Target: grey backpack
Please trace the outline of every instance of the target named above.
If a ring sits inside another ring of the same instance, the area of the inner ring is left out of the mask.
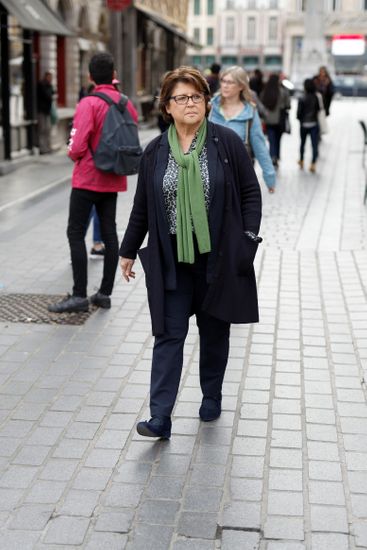
[[[90,95],[97,96],[109,104],[109,108],[106,114],[99,143],[95,151],[91,150],[95,165],[99,170],[120,175],[132,175],[138,172],[139,166],[143,151],[140,145],[137,126],[126,107],[128,98],[122,94],[120,100],[117,104],[106,94],[100,92],[96,92]]]

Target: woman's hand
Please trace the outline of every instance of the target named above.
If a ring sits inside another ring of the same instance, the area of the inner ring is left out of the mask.
[[[135,260],[127,258],[121,257],[120,260],[120,265],[122,273],[123,278],[128,282],[129,282],[130,278],[135,278],[135,272],[131,270],[135,261]]]

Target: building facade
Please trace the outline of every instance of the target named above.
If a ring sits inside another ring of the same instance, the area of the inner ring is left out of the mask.
[[[201,69],[205,69],[214,61],[224,67],[237,64],[243,66],[248,70],[258,67],[267,72],[281,70],[283,62],[283,31],[284,25],[282,5],[282,1],[276,0],[254,0],[234,1],[228,0],[224,2],[219,0],[191,0],[189,9],[188,26],[191,38],[198,45],[188,49],[188,57],[191,63]]]

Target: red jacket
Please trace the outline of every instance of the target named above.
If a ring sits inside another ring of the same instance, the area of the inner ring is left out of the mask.
[[[109,107],[107,103],[100,98],[93,96],[87,96],[81,100],[77,106],[74,118],[68,146],[68,155],[75,163],[72,178],[72,187],[90,190],[100,192],[109,192],[126,191],[127,187],[127,180],[126,176],[120,176],[113,173],[107,173],[99,170],[95,166],[90,148],[94,151],[98,145],[105,117]],[[102,92],[109,95],[114,101],[118,102],[120,98],[120,93],[111,85],[104,84],[95,86],[95,92]],[[138,118],[137,111],[129,99],[127,107],[133,119],[137,123]]]

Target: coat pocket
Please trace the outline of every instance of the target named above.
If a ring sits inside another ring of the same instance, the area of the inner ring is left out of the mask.
[[[243,234],[240,240],[237,253],[237,274],[242,276],[247,275],[253,266],[254,261],[258,246],[257,242],[253,241]]]

